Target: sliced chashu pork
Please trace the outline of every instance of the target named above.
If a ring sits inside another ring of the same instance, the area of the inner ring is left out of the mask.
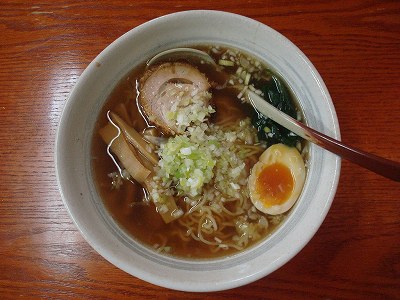
[[[177,102],[182,101],[188,97],[192,97],[199,93],[209,90],[210,85],[206,77],[196,68],[188,64],[175,62],[176,63],[165,63],[148,70],[140,81],[140,103],[144,110],[150,121],[161,127],[164,133],[172,134],[177,133],[178,128],[174,121],[169,119],[167,115],[173,107],[178,107]],[[204,97],[204,105],[207,106],[209,99]]]

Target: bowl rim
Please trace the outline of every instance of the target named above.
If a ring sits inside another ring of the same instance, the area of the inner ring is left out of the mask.
[[[179,19],[186,18],[210,16],[217,18],[227,18],[231,20],[240,20],[251,24],[261,30],[265,30],[279,38],[284,42],[286,47],[290,47],[305,63],[313,74],[320,88],[327,96],[326,101],[329,107],[330,115],[334,125],[333,134],[335,138],[340,139],[339,124],[333,104],[326,87],[318,72],[302,51],[285,37],[268,26],[255,20],[236,14],[214,10],[191,10],[170,14],[151,20],[132,29],[121,36],[104,49],[88,66],[77,81],[66,102],[57,129],[55,147],[56,177],[62,200],[70,216],[85,239],[97,252],[110,262],[128,273],[148,282],[168,288],[185,291],[208,292],[229,289],[247,284],[268,275],[283,265],[296,255],[309,241],[314,235],[324,220],[333,200],[339,181],[341,165],[340,157],[329,156],[329,160],[333,160],[334,172],[325,203],[319,214],[319,218],[310,224],[308,234],[299,241],[295,251],[288,252],[267,268],[261,269],[256,272],[249,272],[233,280],[225,281],[214,284],[210,283],[190,284],[186,282],[178,282],[148,273],[134,266],[127,267],[124,259],[119,257],[100,240],[98,234],[89,229],[82,223],[81,216],[76,213],[76,208],[71,205],[64,179],[67,173],[60,169],[67,163],[63,162],[62,149],[65,143],[65,135],[69,133],[66,123],[71,112],[71,107],[86,82],[87,78],[91,76],[96,68],[97,62],[106,59],[110,53],[125,43],[126,39],[131,39],[140,31],[144,31],[165,22],[173,22]]]

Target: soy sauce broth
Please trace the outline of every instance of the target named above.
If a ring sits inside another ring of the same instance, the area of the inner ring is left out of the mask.
[[[176,221],[165,224],[153,205],[144,203],[145,192],[139,183],[125,181],[119,189],[112,189],[111,178],[107,175],[118,170],[106,152],[106,146],[97,132],[108,123],[106,115],[109,110],[115,111],[119,103],[123,103],[128,109],[129,118],[133,121],[129,124],[139,132],[143,132],[149,126],[138,108],[136,87],[138,78],[143,74],[145,68],[144,64],[133,70],[119,82],[107,99],[101,111],[97,121],[92,142],[92,169],[96,186],[106,208],[117,223],[129,234],[135,239],[152,248],[156,248],[168,240],[167,244],[172,250],[169,254],[180,257],[195,258],[213,258],[235,254],[239,251],[232,248],[215,252],[210,251],[209,246],[192,239],[182,242],[182,237],[186,234]],[[217,122],[228,116],[233,116],[238,120],[251,117],[254,111],[248,104],[241,103],[237,98],[237,91],[230,89],[217,89],[212,89],[214,107],[217,112],[211,117],[211,122]],[[211,82],[223,82],[224,78],[211,67],[200,63],[195,66],[207,76]],[[279,224],[270,223],[268,229],[260,240],[247,244],[247,249],[272,233]],[[196,47],[203,50],[205,47]]]

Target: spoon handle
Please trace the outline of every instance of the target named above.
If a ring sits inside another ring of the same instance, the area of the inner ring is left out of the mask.
[[[358,165],[383,176],[396,181],[400,181],[400,163],[395,161],[390,160],[371,154],[350,146],[315,130],[292,118],[279,110],[252,91],[247,91],[247,94],[253,106],[259,111],[274,121],[298,135],[311,142]]]

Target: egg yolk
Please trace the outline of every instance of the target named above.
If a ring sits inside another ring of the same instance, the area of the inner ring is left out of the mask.
[[[271,207],[269,206],[279,205],[285,202],[290,196],[292,192],[294,185],[294,181],[290,169],[285,165],[281,163],[273,163],[273,164],[266,166],[260,173],[257,177],[256,185],[257,193],[261,196],[260,200],[264,203],[265,207]]]

